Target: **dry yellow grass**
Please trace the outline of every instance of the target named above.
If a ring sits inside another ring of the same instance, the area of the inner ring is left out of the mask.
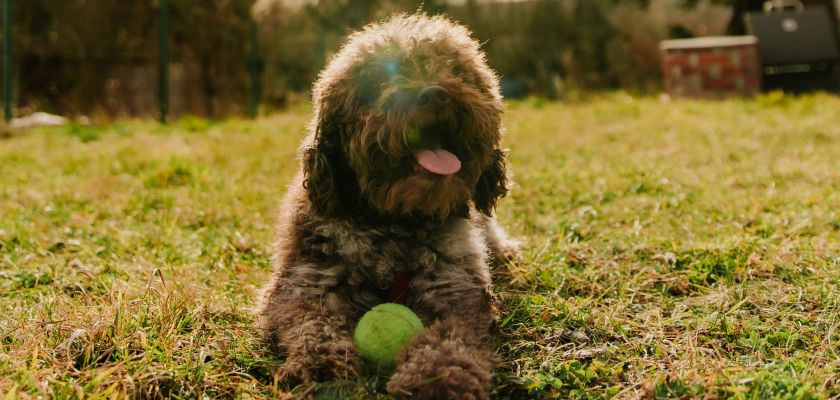
[[[840,398],[840,112],[840,99],[825,94],[795,98],[772,94],[750,101],[663,103],[654,98],[635,99],[619,92],[578,103],[517,102],[508,105],[506,138],[518,187],[500,206],[500,219],[526,243],[521,258],[496,272],[503,314],[497,343],[504,360],[492,390],[495,397],[622,398]],[[274,209],[295,167],[294,155],[309,111],[303,108],[254,121],[211,122],[187,118],[169,127],[136,120],[98,127],[73,126],[28,131],[0,140],[0,366],[0,398],[223,397],[372,396],[381,381],[335,382],[292,389],[274,381],[272,372],[281,361],[258,341],[249,312],[256,290],[268,275]]]

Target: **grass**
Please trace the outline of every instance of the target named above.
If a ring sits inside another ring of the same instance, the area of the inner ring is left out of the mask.
[[[753,100],[663,102],[616,93],[577,103],[510,102],[505,120],[517,188],[501,205],[498,218],[526,243],[521,258],[497,271],[497,292],[502,305],[497,347],[504,359],[491,390],[497,398],[631,398],[840,399],[840,104],[840,99],[826,95],[791,97],[775,93]],[[249,311],[258,288],[270,272],[272,225],[276,205],[295,168],[295,152],[309,111],[302,108],[254,121],[234,120],[218,122],[188,118],[167,127],[138,120],[102,126],[71,126],[19,132],[0,140],[0,365],[0,398],[223,397],[264,398],[371,396],[381,381],[335,382],[293,389],[275,381],[272,373],[280,362],[258,341]]]

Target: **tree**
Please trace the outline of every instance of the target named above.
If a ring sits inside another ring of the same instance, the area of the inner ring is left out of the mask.
[[[238,99],[237,103],[244,104],[245,90],[248,86],[246,61],[251,49],[250,32],[251,10],[254,0],[180,0],[172,2],[172,39],[174,59],[187,64],[195,63],[198,74],[204,105],[204,114],[208,116],[217,116],[217,104],[220,93],[225,93],[228,97],[225,102],[230,102],[232,97]]]

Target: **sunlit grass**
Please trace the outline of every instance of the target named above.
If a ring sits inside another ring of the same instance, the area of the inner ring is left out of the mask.
[[[749,101],[702,102],[637,99],[618,93],[576,103],[510,102],[505,120],[517,188],[499,207],[500,220],[526,244],[519,260],[497,270],[497,289],[502,308],[497,346],[504,359],[493,387],[494,397],[625,398],[835,398],[840,396],[840,118],[840,98],[823,95],[794,98],[773,94]],[[136,120],[101,126],[71,126],[19,132],[0,140],[0,367],[0,397],[102,398],[124,394],[146,397],[246,397],[370,395],[381,382],[337,382],[311,387],[289,388],[275,382],[272,372],[281,361],[258,341],[250,313],[256,291],[269,273],[273,222],[277,204],[296,167],[295,154],[309,111],[302,109],[253,121],[235,120],[218,122],[189,118],[168,126]]]

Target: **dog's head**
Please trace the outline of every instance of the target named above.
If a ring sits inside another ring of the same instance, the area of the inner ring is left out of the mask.
[[[502,103],[496,76],[486,64],[485,57],[467,29],[444,18],[416,14],[397,16],[384,23],[371,25],[352,36],[322,72],[313,92],[315,112],[309,135],[303,146],[304,184],[311,202],[318,212],[329,215],[352,212],[362,207],[384,215],[417,215],[445,218],[455,212],[467,210],[471,201],[481,213],[491,214],[497,199],[507,193],[505,150],[500,147]]]

